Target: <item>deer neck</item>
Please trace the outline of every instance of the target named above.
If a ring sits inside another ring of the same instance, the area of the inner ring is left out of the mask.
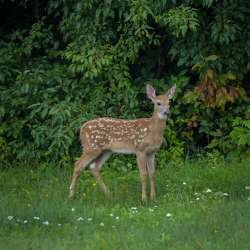
[[[162,136],[164,132],[164,130],[166,126],[166,118],[160,118],[158,113],[155,110],[151,118],[151,120],[152,132],[157,133]]]

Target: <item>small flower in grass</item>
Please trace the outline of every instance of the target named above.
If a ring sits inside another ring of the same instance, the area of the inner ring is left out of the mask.
[[[173,215],[171,213],[167,213],[166,216],[167,217],[171,217]]]
[[[11,220],[15,217],[11,216],[8,216],[7,219],[9,220]]]
[[[81,221],[85,220],[81,217],[77,218],[77,221]]]
[[[101,221],[100,226],[102,226],[103,228],[104,224],[103,221],[102,223]]]
[[[63,225],[59,223],[59,224],[56,225],[59,226],[59,227]]]
[[[26,224],[28,223],[28,220],[24,220],[23,223]]]
[[[245,186],[245,190],[250,190],[250,186]]]
[[[149,212],[154,212],[154,209],[150,208],[149,207]]]
[[[132,214],[138,213],[138,210],[132,210],[132,212],[131,210]]]
[[[34,216],[33,219],[36,220],[40,220],[40,218],[36,216]]]
[[[155,204],[154,208],[158,208],[157,204],[156,206]]]
[[[137,207],[131,207],[131,210],[137,210]]]
[[[114,217],[114,214],[112,213],[110,213],[110,217]]]
[[[49,225],[49,222],[47,221],[41,222],[45,225]]]
[[[248,198],[248,201],[250,201],[250,195]]]
[[[196,200],[200,200],[199,196],[198,198],[197,196]]]
[[[213,191],[211,189],[207,188],[206,193],[211,193]]]
[[[92,218],[87,218],[88,221],[92,221]]]
[[[71,211],[74,212],[75,210],[75,208],[71,208]]]
[[[118,220],[119,220],[119,216],[116,216],[115,219]]]
[[[195,196],[199,195],[199,193],[195,192],[194,194]]]
[[[229,194],[227,193],[223,193],[223,196],[229,196]]]
[[[188,183],[184,182],[181,184],[185,185]]]

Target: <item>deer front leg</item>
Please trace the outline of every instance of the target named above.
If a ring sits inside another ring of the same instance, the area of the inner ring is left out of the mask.
[[[155,171],[156,165],[155,158],[155,154],[153,153],[147,156],[147,165],[150,181],[150,198],[151,200],[155,199],[155,187],[154,183]]]
[[[137,164],[139,169],[141,182],[142,192],[142,201],[145,202],[147,201],[146,188],[147,175],[146,160],[146,155],[144,153],[140,152],[141,153],[137,153]]]

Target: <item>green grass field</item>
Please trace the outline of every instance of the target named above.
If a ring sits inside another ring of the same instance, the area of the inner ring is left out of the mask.
[[[67,198],[72,169],[61,169],[46,165],[31,169],[24,167],[0,171],[0,250],[31,249],[56,249],[60,250],[69,249],[168,249],[235,249],[239,250],[250,249],[250,166],[249,162],[214,165],[210,166],[205,162],[188,162],[182,166],[176,167],[169,165],[164,166],[157,172],[156,182],[157,200],[144,205],[140,203],[140,184],[138,171],[118,172],[104,167],[102,173],[105,181],[112,191],[112,196],[110,200],[105,199],[88,170],[81,175],[78,187],[77,198],[70,202]]]

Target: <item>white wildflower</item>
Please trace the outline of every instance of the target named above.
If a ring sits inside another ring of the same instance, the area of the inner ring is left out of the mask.
[[[111,212],[110,217],[114,217],[114,214],[112,213]]]
[[[49,225],[49,222],[47,221],[41,222],[45,225]]]
[[[115,219],[118,220],[119,220],[119,217],[117,215]]]
[[[92,221],[92,218],[87,218],[88,221]]]
[[[104,224],[103,221],[102,223],[101,221],[100,226],[102,226],[103,228]]]
[[[24,220],[23,223],[26,224],[28,223],[28,220]]]
[[[246,191],[247,190],[250,190],[250,186],[245,186]]]
[[[131,207],[131,210],[137,210],[137,207]]]
[[[71,208],[71,211],[74,212],[75,210],[75,208]]]
[[[250,197],[248,197],[248,201],[250,201]]]
[[[194,193],[195,196],[199,195],[199,193],[195,192],[197,193]]]
[[[60,224],[57,224],[59,227],[63,225],[59,223]]]
[[[40,220],[40,218],[36,216],[34,216],[33,219],[36,220]]]
[[[173,215],[171,213],[167,213],[166,216],[167,217],[171,217]]]
[[[183,185],[186,185],[186,182],[183,182]]]
[[[80,217],[76,220],[78,221],[82,221],[85,220],[81,217]]]
[[[206,193],[211,193],[213,191],[211,189],[207,188]]]
[[[149,212],[154,212],[154,209],[150,208],[149,207]]]
[[[229,196],[229,194],[227,193],[223,193],[224,196]]]
[[[197,196],[196,200],[200,200],[199,196],[198,198]]]
[[[133,214],[138,213],[138,210],[132,210],[132,212]]]
[[[6,217],[9,219],[7,220],[11,220],[15,217],[11,216]]]

